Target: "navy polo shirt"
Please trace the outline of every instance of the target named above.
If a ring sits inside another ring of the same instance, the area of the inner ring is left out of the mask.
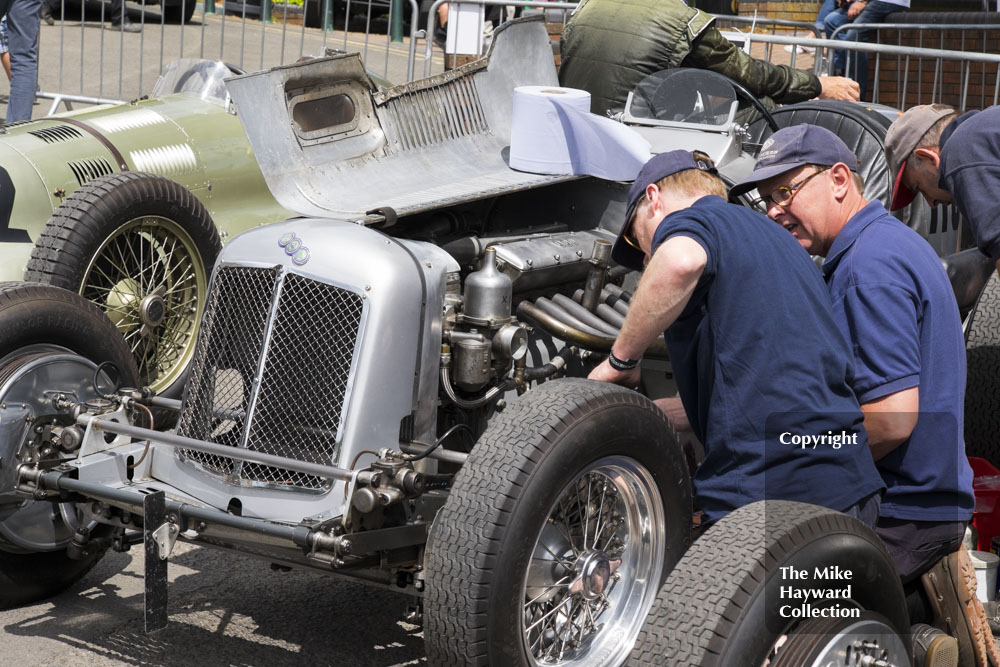
[[[965,456],[963,429],[966,353],[957,304],[949,280],[936,254],[921,236],[890,215],[881,203],[873,201],[851,218],[834,241],[822,269],[830,292],[838,328],[851,338],[855,365],[852,385],[862,405],[911,387],[919,387],[919,416],[910,438],[876,464],[888,488],[880,509],[881,516],[910,520],[937,521],[965,521],[971,517],[974,504],[971,469]]]
[[[668,215],[659,225],[653,239],[653,250],[672,236],[687,236],[698,242],[708,255],[706,266],[685,309],[664,334],[684,409],[707,453],[694,478],[697,502],[712,522],[744,504],[767,498],[794,500],[843,510],[884,487],[874,466],[861,422],[863,417],[848,381],[852,361],[846,342],[837,329],[820,272],[789,233],[759,213],[707,195],[688,208]]]
[[[969,223],[979,248],[994,260],[1000,260],[1000,142],[1000,106],[995,106],[979,111],[969,111],[950,122],[943,131],[940,140],[939,186],[951,193],[955,203]]]

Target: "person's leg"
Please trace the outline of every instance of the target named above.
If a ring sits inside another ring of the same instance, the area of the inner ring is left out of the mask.
[[[831,38],[835,30],[850,22],[847,16],[846,6],[829,13],[826,17],[824,22],[826,38]],[[834,52],[833,57],[833,74],[841,74],[844,70],[846,56],[846,52],[839,50]],[[836,35],[836,39],[841,40],[846,39],[846,31],[842,30]]]
[[[827,15],[836,10],[836,6],[837,0],[824,0],[815,20],[814,26],[820,35],[824,34],[825,30],[825,20]]]
[[[901,6],[879,0],[871,0],[860,14],[855,18],[854,23],[863,25],[882,23],[889,14],[905,10]],[[867,89],[867,53],[860,51],[851,54],[851,72],[846,74],[859,83],[861,98],[865,100]],[[851,41],[869,41],[872,30],[846,30],[846,40]]]
[[[11,76],[10,97],[7,108],[6,123],[30,119],[37,86],[38,60],[38,40],[40,28],[40,10],[41,0],[14,0],[9,6],[7,13],[9,48],[11,63]]]

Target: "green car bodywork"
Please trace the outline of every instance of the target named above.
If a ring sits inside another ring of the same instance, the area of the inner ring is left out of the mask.
[[[31,280],[54,284],[85,295],[108,313],[133,351],[143,382],[168,395],[179,391],[190,358],[215,253],[228,238],[259,225],[296,217],[272,198],[223,81],[237,73],[221,62],[185,59],[170,64],[158,81],[152,97],[118,105],[103,105],[0,128],[0,281]],[[109,196],[114,188],[129,184],[125,171],[141,179],[140,187],[161,187],[165,184],[185,197],[188,190],[202,204],[190,203],[201,212],[186,220],[158,212],[124,213],[129,203],[145,198],[140,188],[119,189],[120,197]],[[85,232],[86,243],[70,236]]]
[[[162,175],[182,185],[196,195],[212,217],[223,240],[257,225],[295,217],[272,198],[238,118],[217,99],[203,99],[187,93],[175,93],[159,98],[141,100],[122,105],[101,106],[7,127],[0,139],[0,253],[0,280],[21,280],[34,243],[53,212],[72,191],[99,176],[122,171],[138,171]]]

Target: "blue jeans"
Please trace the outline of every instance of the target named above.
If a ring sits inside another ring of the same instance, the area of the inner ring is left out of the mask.
[[[823,36],[825,29],[825,20],[828,14],[836,10],[836,6],[837,0],[824,0],[815,20],[814,25],[820,35]]]
[[[867,53],[863,51],[851,52],[850,72],[846,66],[848,55],[846,51],[837,51],[834,55],[834,72],[842,72],[859,83],[862,100],[866,97],[867,89]],[[860,24],[871,24],[882,23],[889,14],[906,10],[904,6],[878,0],[871,0],[853,22]],[[825,21],[826,36],[829,38],[836,29],[852,21],[847,18],[848,5],[827,14]],[[850,41],[867,41],[870,31],[849,29],[839,32],[836,39]]]
[[[38,61],[38,42],[40,27],[41,0],[0,0],[0,15],[6,14],[11,69],[10,95],[5,119],[8,123],[23,120],[30,120],[37,87]]]

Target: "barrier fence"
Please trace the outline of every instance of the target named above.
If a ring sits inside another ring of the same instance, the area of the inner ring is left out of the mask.
[[[253,71],[293,62],[301,57],[323,55],[332,50],[361,53],[368,71],[395,84],[445,70],[446,64],[438,32],[438,11],[448,0],[305,0],[301,6],[274,3],[270,0],[232,0],[217,4],[181,0],[164,8],[146,1],[125,4],[127,13],[142,29],[138,34],[103,28],[111,23],[111,11],[102,1],[74,4],[73,0],[59,0],[55,26],[42,25],[39,59],[41,98],[52,101],[47,113],[79,104],[127,101],[147,94],[166,63],[181,56],[223,60],[239,70]],[[884,24],[846,27],[871,30],[870,42],[854,43],[821,39],[810,22],[720,15],[715,23],[724,34],[762,60],[829,73],[834,47],[853,53],[869,52],[870,101],[906,109],[917,103],[946,102],[966,109],[997,103],[1000,86],[1000,25]],[[544,11],[557,59],[560,29],[578,3],[529,0],[474,0],[461,4],[489,12],[490,7],[503,6],[499,21],[531,11]],[[453,33],[460,33],[469,15],[450,6]],[[488,46],[492,24],[474,39],[482,51]],[[917,34],[918,48],[902,44]],[[169,21],[191,14],[189,23]],[[47,104],[34,111],[39,118]]]

